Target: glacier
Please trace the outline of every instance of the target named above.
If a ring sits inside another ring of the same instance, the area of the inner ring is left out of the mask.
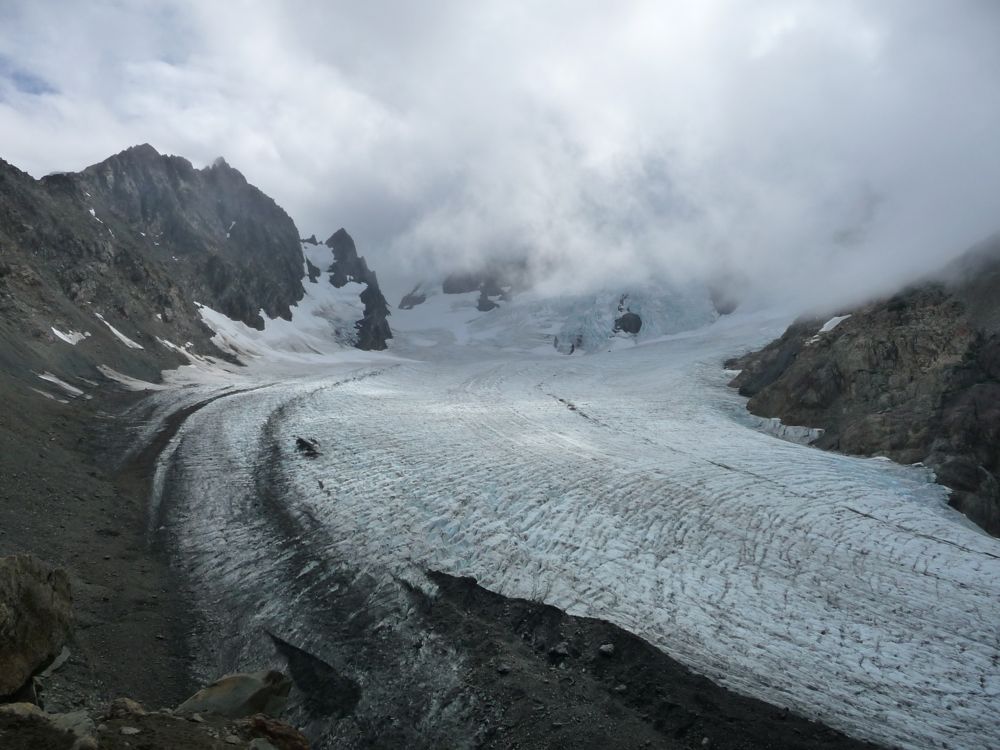
[[[432,570],[470,577],[502,595],[529,598],[618,624],[726,687],[789,708],[855,736],[898,747],[1000,747],[1000,545],[947,506],[945,491],[925,468],[829,453],[767,433],[781,430],[746,414],[745,401],[727,387],[723,360],[779,336],[789,318],[760,311],[715,318],[700,307],[682,327],[656,329],[624,346],[592,346],[585,356],[564,356],[552,344],[561,331],[594,329],[593,298],[550,300],[526,296],[487,314],[475,310],[476,295],[435,295],[410,311],[393,311],[394,343],[386,354],[318,344],[345,319],[307,286],[308,295],[292,318],[258,333],[206,310],[203,314],[232,352],[249,354],[247,368],[196,358],[139,406],[143,424],[139,445],[182,408],[193,408],[158,460],[150,528],[153,539],[169,547],[192,582],[206,625],[221,644],[200,654],[207,675],[264,655],[261,628],[293,635],[342,672],[366,683],[364,702],[378,700],[379,679],[322,633],[337,622],[329,597],[346,596],[383,616],[386,629],[406,623],[405,585],[434,590],[422,572]],[[433,717],[454,673],[443,656],[411,663],[413,690]],[[299,435],[319,441],[320,455],[306,459],[294,449]]]

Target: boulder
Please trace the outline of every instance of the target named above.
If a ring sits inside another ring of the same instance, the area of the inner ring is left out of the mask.
[[[477,304],[477,309],[482,312],[488,312],[498,307],[498,304],[490,299],[485,290],[480,292]]]
[[[296,437],[296,450],[308,458],[316,458],[319,454],[319,443],[317,440],[300,437]]]
[[[399,304],[399,308],[405,310],[409,310],[425,302],[426,300],[426,294],[421,289],[419,284],[403,297]]]
[[[271,714],[279,712],[285,705],[292,684],[290,679],[279,671],[272,670],[250,673],[238,673],[226,676],[200,690],[176,708],[176,714],[210,713],[232,718],[245,717],[260,713]]]
[[[641,330],[642,322],[640,316],[632,312],[625,312],[622,316],[616,319],[614,327],[615,332],[623,332],[631,334],[637,334]]]
[[[106,716],[108,718],[122,718],[130,716],[141,716],[147,713],[141,704],[127,697],[121,697],[112,701],[108,709]]]
[[[49,566],[32,555],[16,555],[0,558],[0,696],[9,695],[17,691],[60,653],[70,634],[72,621],[70,584],[66,572]]]
[[[31,703],[11,703],[0,706],[0,739],[4,740],[3,748],[50,748],[54,750],[85,750],[98,747],[94,738],[95,726],[86,711],[52,714],[47,713]]]
[[[261,750],[265,750],[269,747],[279,750],[309,750],[309,742],[303,734],[293,727],[283,722],[258,714],[243,722],[247,727],[249,731],[256,739],[251,743],[251,747],[255,747]]]

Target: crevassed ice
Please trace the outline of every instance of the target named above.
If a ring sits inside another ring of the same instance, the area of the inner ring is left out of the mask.
[[[207,601],[223,601],[246,584],[240,573],[266,564],[267,525],[259,519],[260,476],[272,476],[275,501],[308,529],[311,554],[406,578],[426,568],[475,577],[488,588],[613,621],[730,688],[800,711],[858,736],[905,747],[1000,747],[997,623],[1000,619],[1000,546],[946,506],[946,493],[924,469],[827,453],[762,434],[738,414],[745,402],[725,386],[724,358],[779,335],[784,325],[739,315],[622,351],[575,357],[533,353],[528,345],[560,319],[549,305],[509,306],[506,317],[476,312],[443,300],[439,312],[465,343],[414,323],[430,313],[400,314],[396,347],[411,359],[369,354],[368,378],[357,379],[358,362],[300,359],[298,377],[277,379],[274,361],[259,359],[245,376],[261,386],[213,402],[190,418],[168,452],[184,467],[174,525],[187,564],[203,576]],[[319,439],[324,448],[314,461],[297,457],[293,439],[302,433]],[[302,604],[280,600],[271,614]],[[275,597],[281,600],[283,582],[272,581]],[[518,321],[518,330],[503,331],[504,321]]]

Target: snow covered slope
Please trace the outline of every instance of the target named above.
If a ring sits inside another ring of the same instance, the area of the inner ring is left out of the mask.
[[[476,308],[480,293],[446,294],[425,289],[426,301],[409,309],[398,309],[393,316],[393,330],[403,333],[401,346],[408,351],[410,346],[424,347],[443,344],[470,345],[521,352],[550,350],[562,353],[604,351],[654,340],[665,335],[693,329],[711,323],[717,316],[707,290],[697,286],[686,288],[653,285],[630,289],[627,293],[610,289],[591,293],[552,297],[536,292],[519,293],[485,313]],[[638,334],[614,333],[615,320],[628,310],[641,316],[642,328]]]
[[[739,396],[726,388],[725,356],[773,338],[788,321],[741,315],[617,351],[570,357],[556,355],[550,338],[567,320],[562,304],[536,300],[481,315],[465,298],[440,296],[396,317],[395,358],[375,353],[348,364],[308,353],[293,381],[262,360],[244,374],[242,390],[213,401],[189,418],[162,457],[158,473],[164,503],[157,522],[196,581],[205,612],[226,612],[212,621],[228,643],[207,671],[229,668],[261,652],[260,627],[279,627],[373,694],[386,687],[363,663],[338,650],[325,603],[330,591],[372,580],[379,607],[405,601],[404,581],[425,586],[422,570],[475,576],[482,585],[506,595],[532,598],[621,625],[728,687],[801,712],[858,736],[905,747],[1000,747],[1000,640],[1000,545],[946,506],[945,493],[922,468],[826,453],[755,430]],[[431,713],[448,700],[447,663],[425,662],[412,687]],[[319,456],[305,459],[294,447],[299,435],[318,440]]]

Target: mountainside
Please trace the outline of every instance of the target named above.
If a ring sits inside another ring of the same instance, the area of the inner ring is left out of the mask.
[[[884,455],[903,463],[924,462],[935,470],[938,481],[952,489],[951,504],[993,535],[1000,535],[1000,259],[1000,237],[980,245],[943,270],[936,280],[915,285],[892,296],[827,319],[803,319],[790,326],[783,336],[761,350],[730,361],[727,366],[742,371],[731,383],[750,399],[748,409],[761,417],[779,417],[784,423],[824,429],[814,445],[853,454]]]
[[[150,145],[135,146],[77,173],[58,173],[38,180],[2,161],[0,166],[0,371],[55,398],[78,397],[82,379],[97,380],[102,366],[146,380],[158,380],[160,371],[188,363],[188,353],[219,355],[199,304],[260,331],[268,319],[292,320],[294,306],[304,298],[303,279],[318,280],[319,269],[306,262],[293,219],[222,159],[203,169],[196,169],[183,157],[159,155]],[[386,319],[388,311],[374,275],[351,245],[331,267],[331,282],[338,286],[336,267],[343,266],[358,284],[364,311],[357,314],[357,335],[347,342],[369,350],[383,348],[391,334]],[[354,308],[345,293],[343,314]],[[59,380],[38,381],[47,374]]]
[[[290,319],[290,306],[302,297],[302,261],[297,230],[290,216],[221,158],[200,171],[181,157],[159,155],[150,145],[135,146],[77,174],[54,175],[41,180],[51,193],[60,192],[95,210],[95,218],[125,226],[146,259],[163,263],[193,299],[257,328],[263,328],[261,310],[269,317]]]

